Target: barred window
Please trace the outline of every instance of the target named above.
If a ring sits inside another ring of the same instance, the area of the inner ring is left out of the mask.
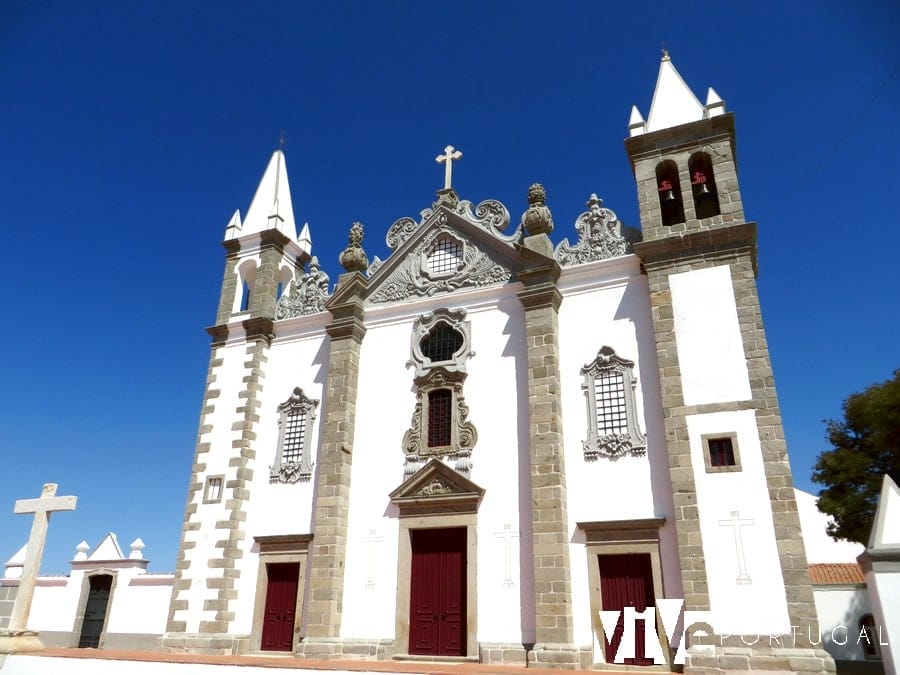
[[[610,434],[623,434],[628,432],[624,378],[621,372],[605,372],[599,374],[594,381],[594,387],[598,434],[602,436]]]
[[[451,443],[452,401],[452,392],[448,389],[438,389],[428,393],[428,447],[437,447],[446,446]]]
[[[270,468],[270,482],[294,483],[300,480],[309,480],[312,475],[311,433],[319,401],[308,398],[298,386],[293,391],[288,400],[278,406],[279,418],[279,429],[278,442],[274,464]]]
[[[447,275],[451,274],[457,270],[462,257],[462,251],[459,243],[446,237],[442,237],[437,242],[434,249],[428,256],[428,271],[434,275]]]
[[[464,338],[462,334],[445,323],[440,321],[421,342],[421,351],[432,363],[450,361],[463,344]]]
[[[303,454],[307,418],[306,413],[295,409],[288,412],[285,419],[286,428],[285,429],[282,456],[282,462],[299,462]]]
[[[635,397],[636,379],[633,373],[634,362],[619,357],[611,347],[603,346],[593,361],[580,369],[584,379],[582,386],[586,399],[588,423],[587,438],[583,445],[586,460],[596,460],[599,456],[614,459],[628,455],[643,455],[646,451],[646,439],[638,426]]]

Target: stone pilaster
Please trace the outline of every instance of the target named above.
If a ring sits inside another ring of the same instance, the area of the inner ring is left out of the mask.
[[[233,240],[222,243],[226,250],[226,262],[216,319],[216,326],[223,326],[229,322],[234,305],[235,297],[238,290],[238,275],[236,271],[240,246],[238,242]]]
[[[267,230],[260,233],[260,263],[257,271],[250,302],[251,318],[274,318],[277,299],[277,291],[280,275],[280,270],[284,256],[284,248],[290,241],[285,235],[276,230]]]
[[[730,669],[834,672],[834,665],[829,655],[809,642],[808,636],[818,634],[818,625],[780,414],[756,286],[756,223],[742,223],[637,243],[633,249],[640,256],[648,278],[657,351],[671,483],[675,509],[674,518],[686,610],[709,610],[709,596],[686,419],[688,415],[726,410],[755,409],[764,466],[791,625],[799,627],[794,635],[776,636],[777,642],[744,640],[737,636],[724,640],[715,637],[716,655],[688,656],[685,672],[722,672]],[[751,401],[688,406],[684,404],[669,281],[670,275],[719,265],[729,265],[751,388]]]
[[[309,563],[309,590],[306,612],[307,631],[304,639],[295,646],[295,653],[314,658],[342,658],[345,646],[340,639],[352,459],[354,443],[355,419],[361,343],[366,331],[363,322],[362,298],[367,282],[358,271],[341,275],[328,307],[334,319],[325,327],[330,339],[329,364],[322,416],[323,429],[322,448],[318,465],[312,542]]]
[[[517,294],[524,308],[527,352],[532,519],[534,524],[533,555],[535,587],[536,643],[528,659],[529,666],[573,669],[582,666],[582,653],[573,643],[573,619],[571,609],[571,587],[567,501],[563,437],[559,353],[558,311],[562,297],[556,285],[561,270],[552,256],[552,245],[546,234],[528,236],[518,249],[525,267],[518,275],[525,287]]]

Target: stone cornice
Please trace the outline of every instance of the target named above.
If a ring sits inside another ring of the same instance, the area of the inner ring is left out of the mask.
[[[310,259],[310,255],[297,242],[278,230],[272,229],[252,233],[233,239],[229,239],[222,242],[228,256],[234,256],[241,253],[246,254],[256,253],[265,248],[274,248],[282,253],[286,253],[291,256],[300,264],[304,264]]]
[[[336,319],[324,327],[331,339],[336,339],[351,338],[358,342],[362,340],[367,330],[361,318],[351,315]]]
[[[659,541],[659,531],[665,522],[664,516],[656,518],[604,521],[577,522],[577,526],[586,533],[586,543],[636,541]]]
[[[710,118],[635,136],[625,140],[625,147],[633,168],[636,160],[646,156],[653,156],[663,151],[667,153],[709,142],[726,135],[732,147],[732,152],[736,157],[734,119],[733,112]]]
[[[273,340],[275,332],[273,319],[263,317],[256,317],[244,320],[242,323],[248,340],[261,337],[269,341]]]
[[[733,255],[746,254],[751,256],[754,272],[757,273],[757,224],[751,222],[680,234],[658,239],[634,243],[634,251],[640,258],[645,269],[670,266],[680,262],[700,258],[709,258],[718,255]]]
[[[546,283],[541,285],[529,286],[516,294],[525,310],[538,308],[551,307],[558,311],[562,301],[562,295],[558,288],[553,283]]]
[[[220,346],[226,342],[229,332],[228,326],[224,324],[209,327],[204,330],[212,337],[212,346]]]

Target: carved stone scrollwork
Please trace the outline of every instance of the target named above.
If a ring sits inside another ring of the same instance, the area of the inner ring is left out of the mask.
[[[588,424],[587,439],[583,442],[584,458],[590,461],[603,457],[615,460],[625,456],[640,456],[645,454],[647,449],[646,439],[637,423],[635,392],[637,381],[633,374],[634,362],[619,357],[611,347],[603,346],[594,360],[580,369],[584,379],[582,387],[586,400]],[[620,416],[623,411],[626,417]]]
[[[426,484],[426,485],[416,492],[416,496],[441,496],[460,492],[447,482],[436,477]]]
[[[393,273],[370,297],[371,303],[382,303],[402,300],[412,296],[427,297],[443,292],[450,292],[463,287],[477,287],[503,283],[509,280],[511,274],[510,270],[496,263],[486,254],[469,241],[452,230],[443,227],[435,230],[408,254],[405,260]],[[452,239],[462,250],[460,263],[452,275],[438,276],[430,273],[428,260],[442,238]]]
[[[511,241],[520,237],[520,230],[517,229],[509,235],[502,234],[510,224],[510,214],[504,205],[496,200],[491,199],[480,202],[474,209],[472,202],[464,199],[458,203],[454,210],[456,214],[461,216],[469,222],[482,228],[503,241]]]
[[[348,237],[348,247],[339,255],[339,261],[346,271],[350,273],[355,272],[364,272],[368,266],[368,259],[362,247],[364,228],[361,222],[354,222],[350,229]]]
[[[414,366],[416,370],[415,378],[423,378],[434,366],[439,366],[448,372],[466,372],[466,361],[475,354],[471,347],[471,323],[465,320],[466,313],[464,309],[451,309],[441,308],[419,316],[413,324],[413,332],[411,342],[411,360],[407,362],[406,366]],[[459,336],[459,345],[448,358],[437,361],[432,361],[431,357],[423,352],[423,345],[427,344],[425,340],[436,333],[441,328],[440,324],[449,329]]]
[[[623,255],[631,250],[630,242],[623,233],[623,226],[613,211],[603,207],[603,201],[592,193],[587,203],[588,210],[580,215],[575,224],[579,237],[578,243],[572,247],[566,238],[556,247],[555,256],[560,265],[567,266],[615,257]]]
[[[455,470],[464,475],[469,475],[472,467],[471,457],[472,449],[477,442],[477,429],[468,419],[469,410],[463,396],[463,383],[466,377],[464,372],[449,373],[439,366],[424,376],[415,380],[418,389],[416,402],[410,427],[404,435],[402,444],[405,457],[404,476],[409,477],[415,473],[434,457],[448,462]],[[429,421],[429,393],[438,389],[448,389],[451,393],[451,409],[449,443],[440,445],[429,445],[428,425]]]
[[[292,283],[290,292],[283,294],[276,304],[275,319],[293,318],[325,311],[325,303],[329,296],[329,277],[325,271],[321,269],[318,260],[314,255],[309,264],[309,271],[296,276]]]

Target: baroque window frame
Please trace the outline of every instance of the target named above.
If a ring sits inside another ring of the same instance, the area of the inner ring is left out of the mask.
[[[306,396],[301,387],[295,387],[290,397],[278,406],[278,440],[274,464],[270,468],[270,483],[294,483],[311,479],[313,470],[312,455],[312,433],[319,401]],[[289,417],[294,414],[306,416],[302,440],[301,453],[299,461],[287,462],[283,460],[285,449],[285,438]]]
[[[421,256],[420,269],[422,276],[430,281],[437,281],[446,279],[455,276],[465,264],[466,258],[466,250],[467,242],[462,238],[457,236],[448,230],[441,230],[426,249],[422,251]],[[459,251],[458,259],[454,269],[441,272],[432,272],[430,261],[431,256],[436,254],[441,247],[441,243],[446,240],[451,242],[457,246]]]
[[[408,479],[433,458],[450,460],[454,469],[464,475],[469,475],[472,467],[471,452],[477,441],[477,431],[468,418],[469,410],[463,394],[463,385],[467,376],[466,367],[468,358],[475,354],[471,349],[471,323],[465,320],[466,310],[441,308],[422,315],[414,322],[411,343],[411,359],[406,365],[416,367],[414,382],[416,390],[416,401],[410,427],[404,434],[402,445],[405,456],[404,474]],[[450,444],[431,447],[428,446],[429,428],[429,394],[439,389],[447,389],[451,391],[450,412]],[[437,327],[440,323],[444,323],[463,337],[460,345],[449,360],[433,362],[422,352],[422,343]]]
[[[587,439],[583,442],[584,458],[588,461],[594,461],[601,457],[615,460],[625,456],[644,456],[647,450],[647,441],[638,424],[635,393],[637,380],[633,372],[634,362],[620,357],[611,347],[604,345],[598,352],[594,360],[581,368],[583,378],[582,389],[585,396],[587,417]],[[598,427],[598,415],[595,390],[596,382],[600,375],[618,372],[622,377],[624,388],[624,403],[626,419],[626,433],[600,435]]]

